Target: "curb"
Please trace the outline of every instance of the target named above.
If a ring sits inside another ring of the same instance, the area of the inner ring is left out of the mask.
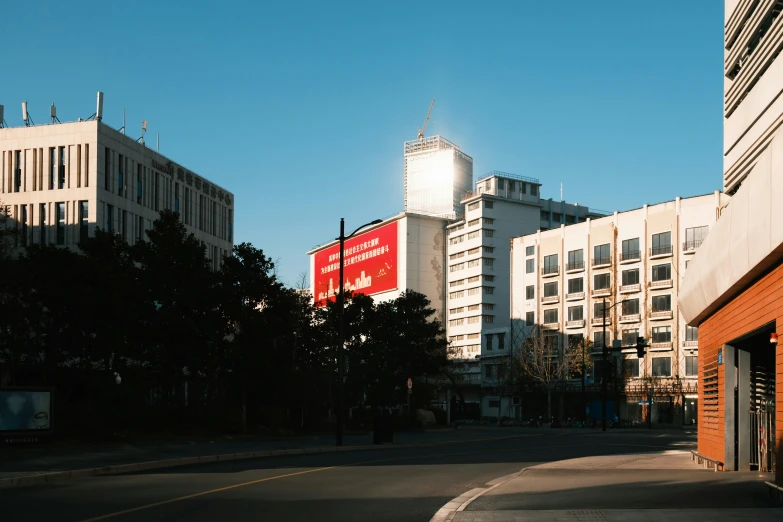
[[[108,474],[116,474],[213,462],[297,455],[308,455],[324,453],[337,453],[370,450],[427,447],[482,442],[509,440],[532,437],[536,434],[525,434],[504,437],[435,442],[414,443],[395,445],[372,445],[304,448],[223,454],[168,459],[66,471],[50,472],[18,477],[4,478],[0,479],[0,489],[41,484],[64,480]]]
[[[524,468],[518,472],[502,476],[485,483],[483,487],[474,488],[453,499],[438,510],[429,522],[451,522],[455,516],[457,512],[463,511],[473,501],[490,491],[509,481],[518,477],[524,473],[527,468]]]

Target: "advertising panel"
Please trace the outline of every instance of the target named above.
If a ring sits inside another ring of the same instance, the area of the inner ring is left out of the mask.
[[[345,241],[344,260],[344,290],[370,295],[397,289],[398,251],[398,233],[397,220],[376,229],[360,234]],[[339,285],[339,243],[314,254],[314,297],[316,304],[324,305],[327,299],[334,299]]]
[[[12,432],[42,430],[51,430],[51,392],[34,390],[0,390],[0,432]]]

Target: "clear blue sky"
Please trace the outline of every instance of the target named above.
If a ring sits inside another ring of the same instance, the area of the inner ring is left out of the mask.
[[[610,211],[721,189],[723,1],[717,0],[608,1],[408,2],[105,2],[46,2],[10,0],[3,5],[0,98],[10,125],[21,125],[20,101],[28,100],[34,121],[47,122],[49,105],[55,101],[62,122],[93,114],[96,90],[105,91],[105,122],[119,129],[125,107],[130,135],[140,134],[140,120],[149,119],[148,144],[160,133],[161,153],[236,193],[236,242],[249,241],[278,262],[279,276],[290,285],[309,267],[305,251],[338,235],[340,216],[350,229],[373,219],[391,216],[403,209],[403,141],[415,138],[432,98],[437,98],[427,135],[442,134],[474,158],[474,176],[496,169],[542,179],[544,197],[558,198],[562,181],[566,200]]]

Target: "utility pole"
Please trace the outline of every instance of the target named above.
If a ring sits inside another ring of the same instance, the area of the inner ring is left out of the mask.
[[[343,329],[344,309],[344,245],[345,241],[344,226],[344,218],[340,218],[340,224],[339,247],[339,284],[337,300],[339,321],[337,351],[338,365],[338,378],[339,382],[337,419],[336,442],[336,446],[342,446],[343,442],[343,434],[344,378],[344,333]]]

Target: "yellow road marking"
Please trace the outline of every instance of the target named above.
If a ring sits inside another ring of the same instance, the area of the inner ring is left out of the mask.
[[[81,522],[95,522],[109,519],[131,513],[215,493],[284,478],[344,467],[376,463],[437,457],[459,456],[468,455],[526,451],[542,449],[552,449],[574,447],[581,447],[583,444],[572,444],[568,445],[542,446],[530,448],[515,448],[499,450],[485,451],[461,452],[442,454],[433,454],[391,458],[357,462],[317,468],[296,472],[245,482],[162,501],[136,507],[84,520]],[[626,446],[626,444],[616,444]]]

